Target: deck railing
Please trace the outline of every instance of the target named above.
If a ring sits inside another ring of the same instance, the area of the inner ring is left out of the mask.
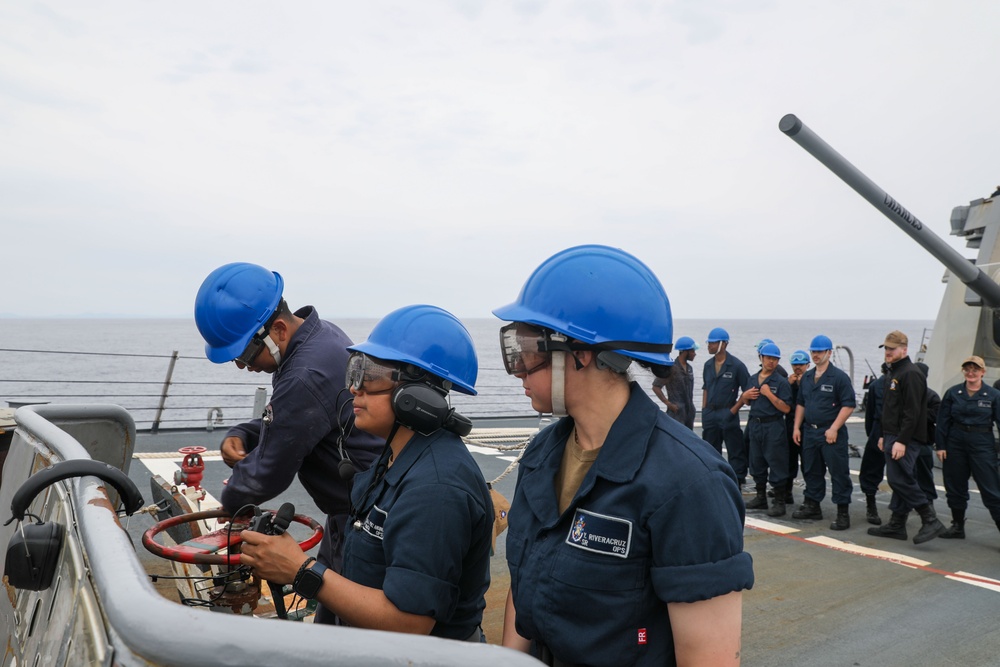
[[[270,392],[270,375],[254,375],[252,382],[230,365],[217,366],[203,357],[181,355],[176,351],[162,355],[0,348],[0,400],[13,407],[31,404],[98,402],[117,404],[127,409],[135,421],[138,430],[156,432],[161,429],[227,428],[260,415]],[[473,398],[452,391],[451,398],[456,409],[472,419],[538,417],[524,396],[519,382],[511,379],[499,368],[480,368],[479,395]]]

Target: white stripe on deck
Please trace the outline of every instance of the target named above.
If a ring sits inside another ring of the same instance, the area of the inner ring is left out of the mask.
[[[961,571],[952,573],[932,566],[931,562],[900,553],[865,547],[826,536],[802,537],[795,534],[802,532],[796,528],[751,517],[747,517],[745,522],[748,527],[781,537],[849,554],[896,564],[934,574],[940,575],[947,579],[976,586],[991,591],[1000,593],[1000,581],[973,573]]]
[[[973,585],[996,592],[1000,592],[1000,581],[977,575],[960,571],[954,576],[945,577],[951,580]]]

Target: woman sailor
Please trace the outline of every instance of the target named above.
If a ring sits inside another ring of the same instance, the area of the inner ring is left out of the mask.
[[[493,514],[489,492],[481,472],[459,435],[467,435],[472,424],[448,406],[447,395],[450,388],[474,396],[478,365],[472,339],[458,318],[435,306],[420,305],[401,308],[380,320],[364,343],[351,346],[346,380],[354,398],[355,426],[386,440],[386,447],[376,464],[355,478],[341,575],[308,558],[287,534],[275,537],[244,531],[243,562],[253,567],[260,577],[276,583],[293,583],[295,592],[303,598],[315,598],[350,626],[422,634],[461,640],[482,641],[481,623],[488,583]]]
[[[535,411],[566,416],[536,436],[521,459],[518,481],[509,515],[507,556],[511,577],[502,644],[531,653],[551,665],[610,665],[739,664],[742,591],[753,585],[752,560],[743,550],[744,503],[732,469],[713,448],[663,413],[626,374],[632,359],[647,364],[669,365],[672,322],[668,299],[656,276],[635,257],[611,247],[588,245],[567,249],[548,259],[528,278],[515,302],[493,311],[501,319],[514,322],[500,329],[506,371],[520,379]]]

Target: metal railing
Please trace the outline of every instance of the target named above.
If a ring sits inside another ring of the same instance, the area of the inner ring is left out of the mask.
[[[31,404],[96,402],[117,404],[128,410],[140,431],[157,432],[161,429],[226,428],[260,415],[270,390],[270,376],[254,376],[255,382],[243,380],[231,365],[216,365],[199,356],[180,355],[177,351],[164,355],[0,348],[0,400],[13,407]],[[475,398],[452,392],[452,401],[457,410],[470,418],[519,419],[536,417],[517,382],[508,377],[501,368],[482,368]],[[51,362],[52,355],[60,355],[57,362]],[[107,368],[113,359],[115,368]]]

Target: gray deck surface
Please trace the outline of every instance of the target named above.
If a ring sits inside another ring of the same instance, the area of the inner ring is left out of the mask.
[[[839,532],[828,529],[837,509],[826,497],[823,521],[795,521],[789,512],[783,519],[769,519],[764,512],[749,512],[744,542],[755,563],[756,586],[744,594],[743,665],[859,666],[926,665],[1000,665],[1000,535],[972,483],[973,497],[966,526],[967,540],[936,539],[922,545],[867,535],[863,498],[855,478],[850,530]],[[150,472],[141,461],[152,452],[175,452],[178,448],[199,443],[215,453],[224,432],[139,434],[131,475],[144,493],[148,493]],[[472,450],[488,482],[504,471],[514,453]],[[493,561],[491,606],[504,597],[507,580],[502,536]],[[206,458],[205,488],[218,497],[229,471],[220,458]],[[321,517],[304,490],[297,483],[272,505],[293,501],[299,513]],[[943,523],[951,522],[938,469],[939,498],[934,504]],[[153,521],[146,515],[132,518],[129,531],[137,538]],[[499,641],[498,610],[485,621],[490,642]],[[884,521],[888,517],[889,488],[884,481],[878,499]],[[851,443],[863,448],[864,438],[862,424],[851,423]],[[508,498],[512,497],[515,473],[495,485]],[[911,540],[919,526],[919,518],[912,514],[908,523]],[[796,501],[801,503],[803,487],[800,475],[794,490]],[[852,468],[856,473],[861,458],[850,458]]]

